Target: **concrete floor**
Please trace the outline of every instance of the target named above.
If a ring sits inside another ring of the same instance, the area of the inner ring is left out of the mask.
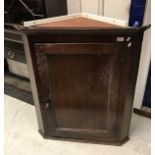
[[[114,146],[99,144],[94,144],[75,142],[56,140],[47,140],[43,139],[41,135],[36,131],[38,130],[36,116],[34,107],[21,101],[6,95],[5,96],[5,122],[4,126],[5,132],[5,148],[4,146],[5,155],[150,155],[151,150],[150,145],[150,127],[151,121],[147,118],[133,114],[131,125],[130,134],[130,140],[122,146]]]

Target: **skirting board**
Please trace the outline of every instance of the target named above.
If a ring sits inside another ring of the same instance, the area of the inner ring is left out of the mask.
[[[151,108],[143,107],[141,107],[141,109],[134,108],[133,110],[134,112],[135,113],[146,117],[151,118]]]

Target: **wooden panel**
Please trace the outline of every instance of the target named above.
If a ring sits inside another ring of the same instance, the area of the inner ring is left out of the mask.
[[[98,16],[93,14],[83,13],[78,13],[69,15],[65,16],[61,16],[52,18],[47,18],[39,20],[31,21],[24,22],[24,27],[30,27],[40,25],[42,25],[54,22],[58,22],[60,24],[61,21],[70,20],[70,18],[72,22],[72,18],[73,19],[81,17],[80,18],[84,17],[82,18],[89,20],[89,22],[92,20],[97,22],[98,20],[100,24],[101,22],[102,24],[102,22],[107,24],[121,26],[121,27],[125,27],[127,26],[127,22],[126,22],[122,20],[111,18],[103,16]],[[80,25],[79,25],[80,27],[82,26]]]
[[[36,25],[36,29],[37,27],[46,28],[76,28],[78,27],[81,28],[79,27],[84,28],[97,28],[95,27],[102,28],[117,28],[121,27],[113,24],[110,24],[105,22],[99,21],[93,19],[89,19],[84,17],[75,17],[77,18],[62,20],[64,21],[55,21],[49,22],[44,24]]]
[[[117,44],[109,43],[39,43],[37,44],[36,44],[38,53],[39,52],[42,52],[48,54],[97,54],[101,55],[102,54],[107,54],[113,52],[117,52],[118,50],[118,46],[122,44],[116,43]]]
[[[120,78],[122,66],[120,60],[120,55],[124,47],[117,43],[117,49],[115,44],[111,44],[110,48],[102,48],[109,44],[94,44],[94,46],[99,47],[101,55],[95,55],[87,52],[91,49],[87,46],[81,46],[84,44],[73,44],[77,45],[70,49],[75,51],[77,46],[82,47],[80,52],[78,53],[82,53],[84,47],[88,54],[72,54],[66,55],[62,54],[58,55],[51,55],[50,53],[46,54],[48,66],[48,81],[50,88],[50,98],[52,103],[51,107],[52,112],[50,117],[52,118],[51,127],[52,135],[55,136],[72,137],[86,139],[91,139],[94,137],[97,139],[101,139],[106,137],[110,137],[114,138],[118,135],[118,131],[116,129],[116,125],[119,126],[117,123],[117,109],[119,106],[118,99],[119,101],[119,88]],[[36,44],[36,50],[41,52],[41,45]],[[56,46],[56,51],[62,48],[61,43],[60,46]],[[45,49],[46,48],[42,48],[42,54]],[[63,49],[66,50],[70,48],[68,47]],[[96,50],[93,47],[91,51]],[[42,46],[46,47],[46,44]],[[48,46],[49,49],[49,43]]]

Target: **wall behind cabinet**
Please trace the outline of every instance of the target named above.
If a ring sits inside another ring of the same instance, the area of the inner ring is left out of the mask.
[[[114,18],[119,18],[117,19],[125,20],[127,23],[129,18],[129,13],[131,0],[98,0],[67,0],[68,2],[68,14],[71,14],[80,12],[84,12],[93,14],[106,16]]]
[[[99,4],[98,6],[100,0],[67,0],[68,6],[68,14],[72,14],[75,13],[84,12],[93,14],[97,14],[98,16],[99,10]]]
[[[81,0],[67,0],[68,12],[68,14],[80,13],[81,11]]]
[[[85,12],[94,14],[98,15],[99,13],[99,0],[81,0],[82,8],[82,12]]]
[[[104,0],[104,16],[106,16],[119,19],[124,20],[128,22],[129,17],[129,13],[131,0]]]

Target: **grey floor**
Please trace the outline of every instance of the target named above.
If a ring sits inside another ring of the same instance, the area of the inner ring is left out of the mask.
[[[122,146],[114,146],[99,144],[94,144],[75,142],[56,140],[47,140],[43,139],[37,131],[38,130],[36,116],[34,107],[21,101],[6,95],[5,96],[5,117],[4,115],[5,121],[4,127],[5,131],[5,144],[4,148],[5,152],[5,155],[150,155],[151,150],[150,145],[150,126],[151,122],[150,119],[134,114],[133,115],[131,123],[130,136],[130,140]]]

